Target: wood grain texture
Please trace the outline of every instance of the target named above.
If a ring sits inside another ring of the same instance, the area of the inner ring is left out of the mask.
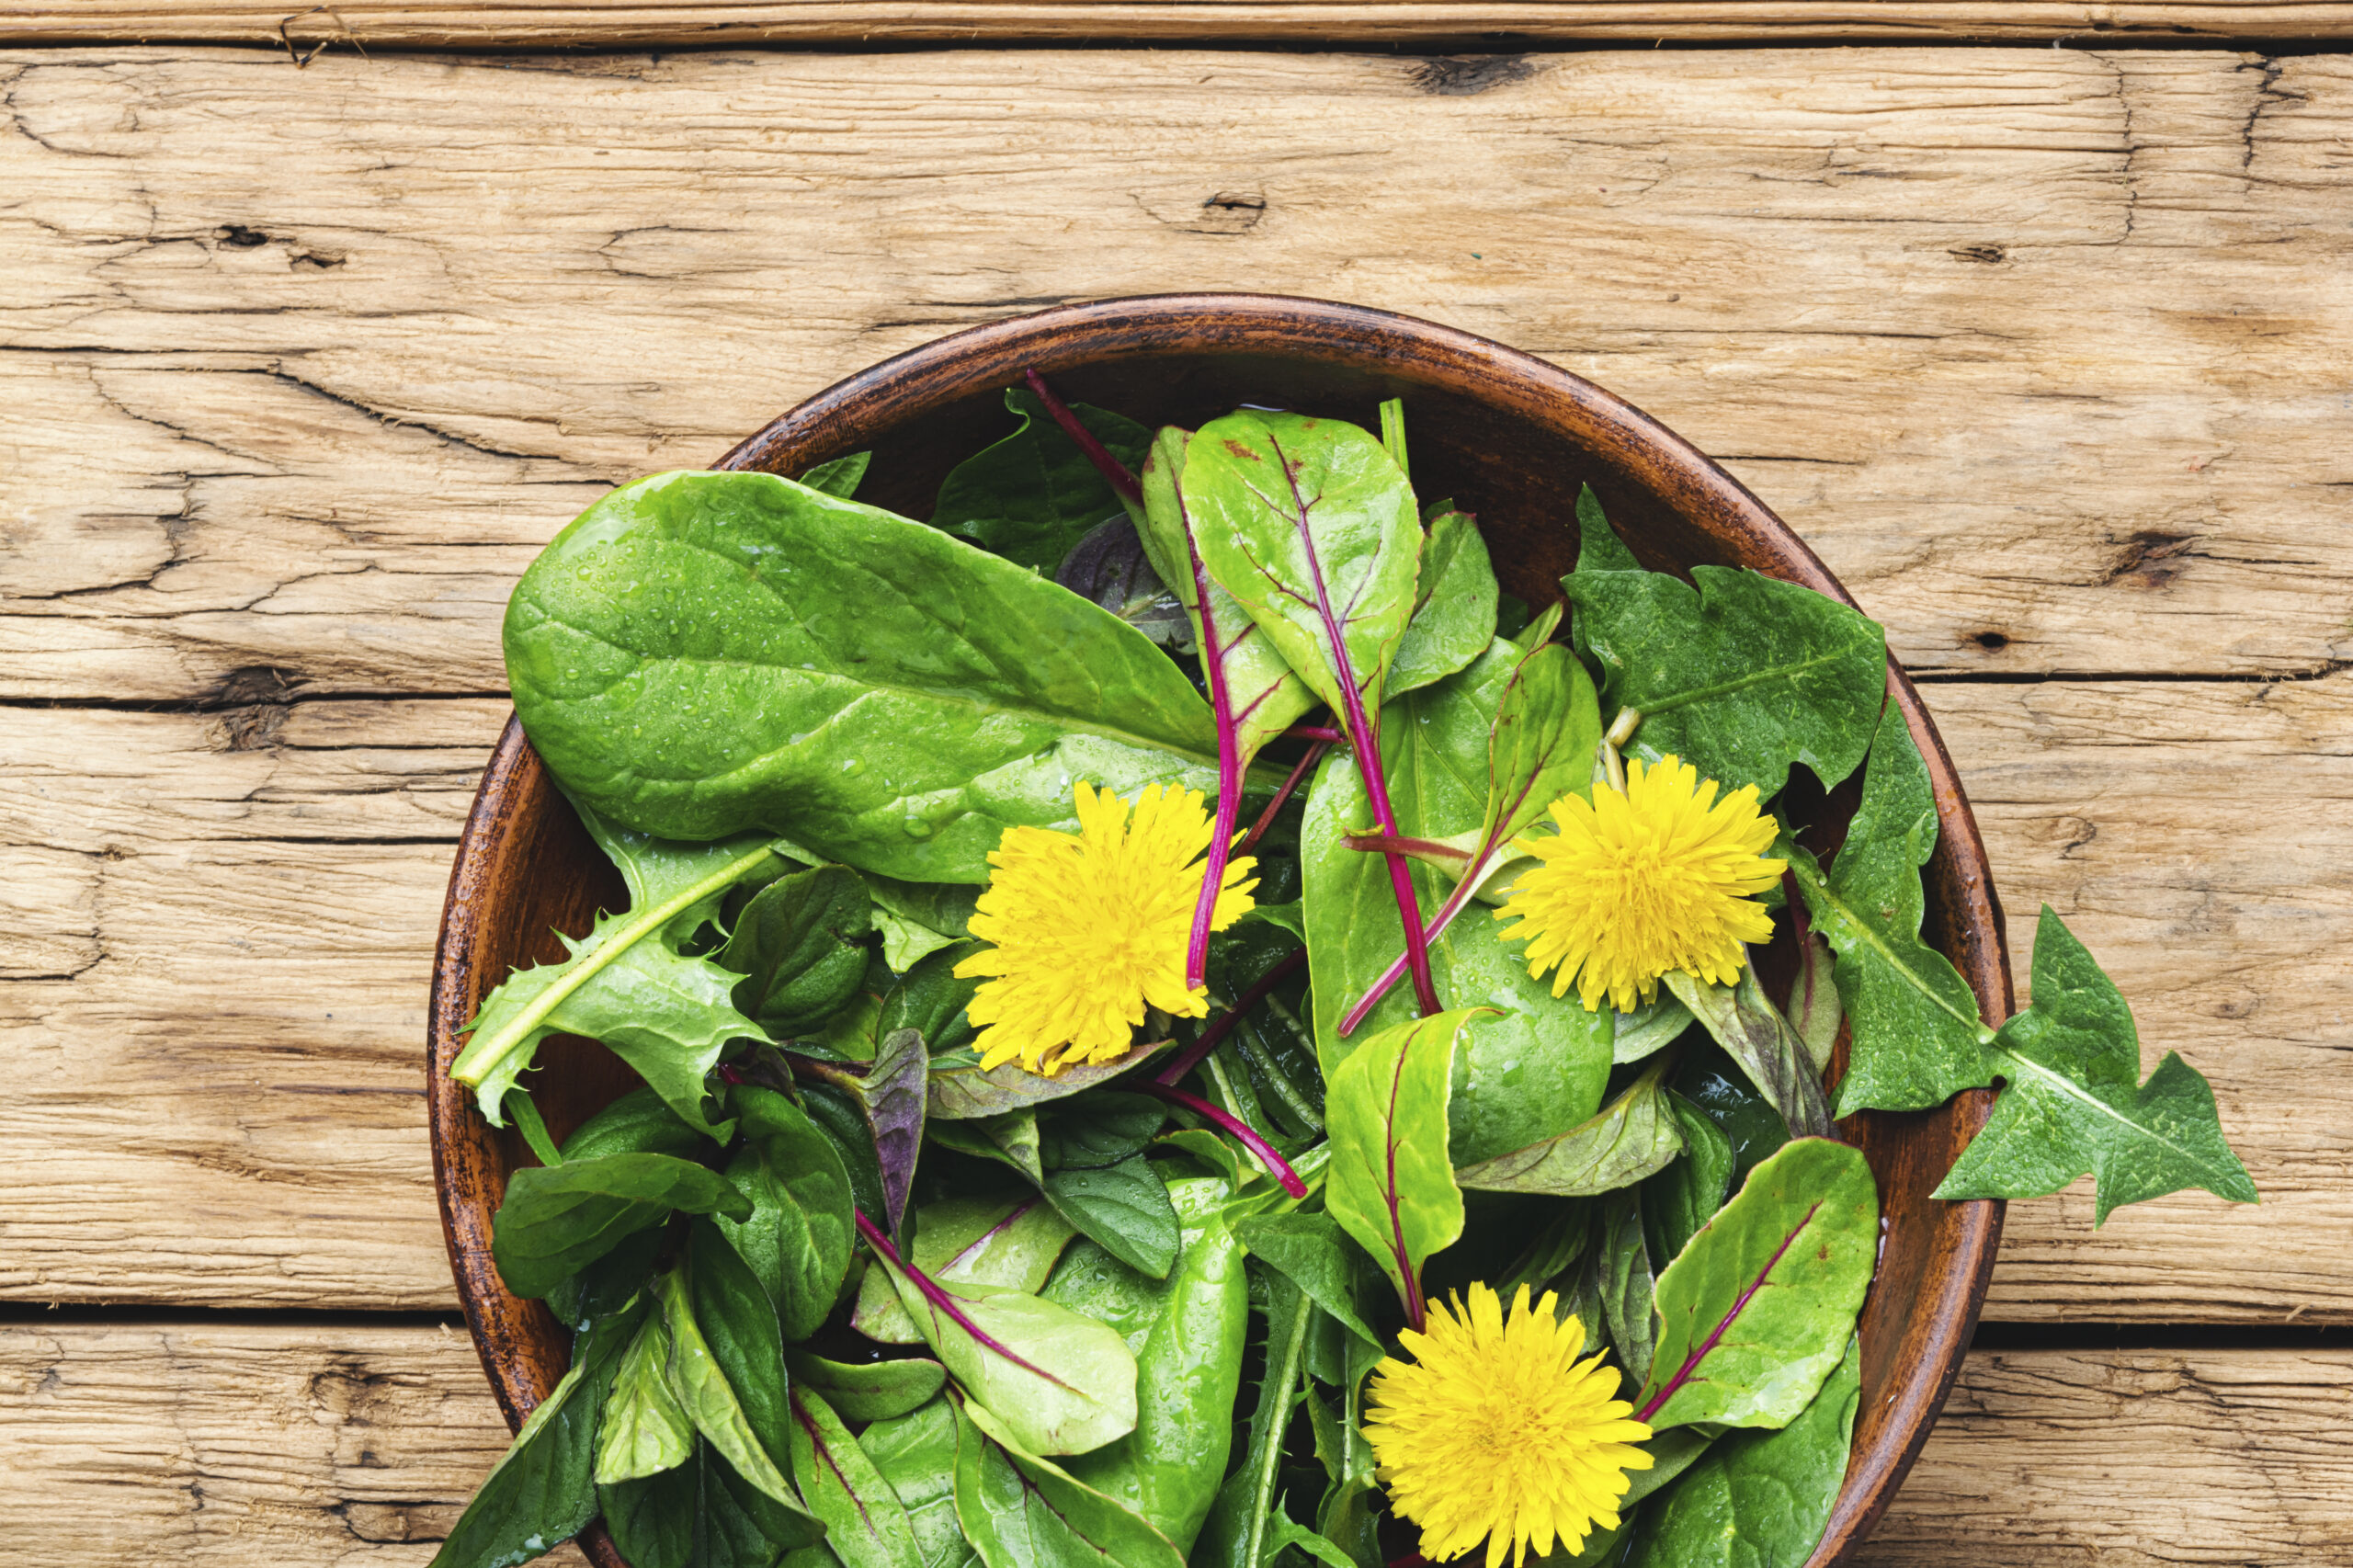
[[[796,42],[1239,40],[1389,45],[1457,42],[1490,47],[1497,37],[1534,40],[1965,40],[2334,39],[2353,36],[2353,8],[2337,0],[2133,0],[2120,5],[2056,0],[1493,0],[1478,4],[1400,0],[1182,0],[1176,3],[1115,4],[1101,0],[607,0],[565,5],[448,0],[350,0],[309,8],[274,0],[52,0],[52,4],[0,6],[0,41],[58,43],[189,41],[262,43],[304,52],[331,47],[602,48]]]
[[[0,1330],[0,1471],[17,1483],[0,1492],[0,1523],[24,1568],[143,1568],[164,1562],[218,1568],[299,1563],[421,1568],[508,1437],[463,1334],[429,1327],[26,1326]],[[2305,1568],[2342,1546],[2353,1510],[2353,1463],[2337,1436],[2353,1418],[2353,1354],[2343,1352],[1974,1352],[1924,1454],[1859,1561],[1874,1568],[2097,1563],[2107,1568],[2207,1563],[2240,1568]]]
[[[453,1299],[430,1188],[421,1085],[426,980],[449,860],[503,700],[256,702],[222,714],[14,710],[0,733],[0,1053],[19,1077],[0,1119],[0,1297],[25,1300],[441,1308]],[[1925,693],[1971,792],[2009,910],[2015,972],[2027,974],[2035,908],[2049,901],[2111,969],[2137,1008],[2147,1066],[2177,1049],[2214,1080],[2225,1125],[2266,1196],[2255,1210],[2188,1194],[2126,1210],[2095,1232],[2088,1188],[2012,1208],[1986,1312],[1990,1319],[2353,1323],[2353,1161],[2341,1132],[2353,1119],[2336,966],[2353,937],[2353,814],[2346,811],[2353,674],[2280,683],[2066,682],[1930,686]]]
[[[222,703],[239,674],[323,695],[494,692],[503,587],[551,530],[608,483],[665,465],[698,465],[833,378],[961,325],[1074,297],[1215,286],[1336,295],[1458,324],[1543,354],[1628,397],[1733,467],[1890,625],[1914,671],[2292,675],[2353,653],[2340,590],[2353,562],[2353,453],[2339,437],[2352,334],[2353,62],[2342,57],[1929,50],[1585,53],[1466,62],[1358,56],[1118,51],[482,59],[321,57],[302,71],[262,51],[110,51],[0,55],[0,405],[9,408],[0,493],[0,697]]]

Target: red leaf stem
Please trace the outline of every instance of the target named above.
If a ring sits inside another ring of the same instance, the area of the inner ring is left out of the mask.
[[[1328,749],[1328,744],[1320,741],[1310,745],[1238,846],[1236,852],[1247,854],[1256,846],[1304,779]]]
[[[1279,962],[1239,997],[1233,1005],[1208,1024],[1195,1042],[1172,1059],[1154,1080],[1161,1085],[1173,1085],[1179,1083],[1219,1046],[1238,1022],[1307,962],[1307,950],[1302,947]]]
[[[1276,1150],[1245,1122],[1204,1098],[1163,1084],[1148,1082],[1142,1085],[1145,1092],[1189,1110],[1210,1121],[1243,1143],[1291,1198],[1305,1198],[1307,1186]]]
[[[1130,501],[1142,504],[1142,494],[1138,478],[1104,447],[1100,440],[1080,422],[1069,407],[1054,393],[1036,369],[1025,368],[1024,376],[1028,385],[1061,429],[1076,445],[1117,492]]]
[[[1699,1365],[1767,1281],[1768,1276],[1799,1234],[1821,1209],[1818,1201],[1789,1233],[1760,1271],[1699,1346],[1689,1352],[1672,1378],[1635,1414],[1633,1419],[1646,1423],[1692,1376]]]
[[[945,1290],[902,1256],[887,1238],[860,1210],[853,1209],[854,1219],[862,1237],[878,1255],[908,1278],[934,1308],[948,1316],[981,1346],[1035,1375],[1067,1390],[1072,1386],[1026,1359],[993,1338],[967,1317]]]
[[[1305,740],[1328,744],[1344,744],[1347,738],[1339,729],[1329,726],[1309,725],[1291,725],[1281,732],[1285,738]]]

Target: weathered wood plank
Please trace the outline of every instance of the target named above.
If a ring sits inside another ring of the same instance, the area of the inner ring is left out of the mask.
[[[2339,590],[2353,562],[2353,454],[2341,440],[2340,369],[2353,352],[2352,62],[2342,57],[1927,50],[1577,53],[1467,63],[1367,56],[1106,51],[477,60],[323,56],[303,71],[257,51],[26,51],[0,59],[0,396],[11,412],[0,491],[0,697],[216,700],[237,672],[277,669],[302,693],[494,692],[504,590],[532,549],[606,484],[661,466],[698,464],[829,380],[955,327],[1066,298],[1209,286],[1336,295],[1445,320],[1542,353],[1628,395],[1717,454],[1792,520],[1927,670],[2291,674],[2353,655]]]
[[[222,714],[15,710],[0,731],[0,1051],[17,1074],[1,1120],[0,1296],[20,1300],[442,1307],[451,1296],[431,1194],[419,1081],[428,964],[451,846],[505,705],[474,701],[258,701]],[[2346,810],[2353,673],[2308,682],[1941,684],[1928,693],[1984,824],[2023,977],[2038,904],[2051,902],[2111,968],[2138,1009],[2148,1063],[2177,1049],[2214,1079],[2226,1125],[2266,1195],[2252,1210],[2191,1194],[2126,1210],[2095,1233],[2087,1191],[2013,1208],[1987,1312],[1995,1319],[2353,1322],[2353,1159],[2336,957],[2353,944],[2353,818]]]
[[[2329,39],[2353,36],[2353,7],[2325,0],[2143,0],[2113,5],[2077,0],[1517,0],[1477,5],[1421,0],[1191,0],[1135,6],[1081,0],[609,0],[560,6],[461,0],[356,0],[290,12],[284,0],[79,0],[0,8],[0,42],[85,43],[183,40],[259,43],[305,51],[330,47],[605,48],[794,42],[1091,40],[1107,38],[1168,42],[1213,40],[1486,46],[1501,36],[1531,40],[1966,40]]]
[[[107,1568],[169,1562],[210,1568],[307,1563],[422,1565],[508,1437],[463,1335],[432,1329],[174,1326],[16,1328],[0,1331],[0,1471],[16,1479],[0,1500],[14,1558],[32,1568]],[[2319,1562],[2353,1535],[2353,1461],[2338,1436],[2353,1419],[2353,1353],[2215,1352],[1972,1353],[1934,1436],[1860,1561],[1878,1568],[2098,1563],[2118,1568],[2203,1563],[2260,1568]]]

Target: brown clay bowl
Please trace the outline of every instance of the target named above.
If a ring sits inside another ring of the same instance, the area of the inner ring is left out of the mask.
[[[1266,295],[1165,295],[1055,309],[967,330],[885,361],[814,396],[731,451],[717,466],[790,473],[861,449],[876,454],[863,499],[921,517],[948,467],[1002,433],[1001,390],[1034,366],[1066,397],[1099,403],[1147,423],[1197,426],[1243,402],[1301,408],[1372,425],[1378,400],[1406,397],[1416,487],[1474,509],[1506,589],[1536,605],[1553,600],[1576,551],[1572,506],[1579,483],[1590,482],[1637,555],[1657,569],[1711,563],[1755,569],[1852,602],[1816,556],[1756,497],[1674,433],[1597,387],[1534,358],[1448,327],[1345,304]],[[551,931],[585,933],[597,908],[620,908],[624,892],[511,720],[483,779],[455,861],[439,943],[431,1014],[428,1089],[440,1206],[457,1283],[476,1345],[509,1423],[518,1425],[567,1366],[567,1335],[541,1304],[508,1295],[490,1259],[491,1221],[511,1170],[530,1158],[516,1134],[493,1131],[447,1074],[463,1022],[512,966],[562,957]],[[1935,1202],[1928,1194],[1984,1121],[1991,1098],[1981,1091],[1926,1114],[1861,1114],[1842,1125],[1874,1167],[1887,1223],[1882,1262],[1861,1316],[1862,1393],[1849,1470],[1813,1564],[1846,1562],[1891,1499],[1935,1420],[1965,1352],[1995,1257],[2002,1205]],[[2013,1003],[2001,917],[1977,829],[1945,749],[1912,684],[1892,665],[1892,687],[1931,770],[1942,832],[1927,872],[1927,937],[1955,962],[1989,1016],[2006,1017]],[[634,1081],[603,1049],[583,1041],[550,1040],[534,1092],[559,1138]],[[624,1567],[597,1530],[582,1542],[600,1568]]]

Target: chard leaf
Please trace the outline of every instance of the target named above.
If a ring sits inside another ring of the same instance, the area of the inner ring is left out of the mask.
[[[1409,483],[1377,438],[1349,424],[1295,415],[1242,411],[1208,424],[1188,446],[1181,483],[1200,554],[1209,574],[1237,600],[1311,690],[1337,714],[1380,707],[1385,676],[1413,611],[1422,532]]]
[[[1462,1187],[1488,1190],[1540,1193],[1557,1197],[1591,1196],[1625,1187],[1664,1168],[1684,1149],[1686,1142],[1663,1080],[1671,1058],[1662,1058],[1593,1118],[1545,1142],[1454,1171],[1455,1181]]]
[[[632,1342],[646,1313],[642,1303],[603,1321],[576,1337],[573,1365],[552,1391],[533,1410],[508,1449],[483,1483],[433,1558],[431,1568],[509,1568],[538,1556],[583,1529],[597,1516],[597,1502],[593,1483],[597,1428],[624,1349]]]
[[[1685,971],[1671,971],[1664,977],[1667,987],[1746,1074],[1761,1094],[1782,1116],[1795,1136],[1828,1137],[1832,1116],[1817,1069],[1802,1039],[1763,992],[1753,958],[1745,960],[1739,981],[1733,987],[1699,980]]]
[[[655,1153],[625,1153],[567,1161],[557,1167],[526,1166],[510,1175],[505,1199],[494,1219],[493,1254],[503,1280],[518,1297],[539,1297],[674,1209],[691,1213],[726,1212],[738,1219],[750,1215],[750,1202],[722,1176],[690,1162]]]
[[[1606,671],[1604,706],[1641,712],[1633,747],[1647,759],[1675,754],[1729,791],[1752,783],[1768,798],[1781,790],[1792,762],[1803,762],[1828,788],[1843,780],[1863,760],[1885,690],[1885,632],[1858,611],[1808,588],[1747,572],[1706,565],[1694,567],[1690,585],[1668,574],[1587,567],[1607,524],[1580,506],[1586,542],[1577,570],[1563,580],[1581,639]]]
[[[1834,979],[1852,1026],[1851,1059],[1837,1098],[1841,1116],[1861,1109],[1920,1109],[1940,1104],[1959,1090],[1988,1085],[2000,1071],[1973,993],[1945,956],[1919,939],[1925,903],[1919,872],[1934,851],[1938,826],[1929,777],[1899,708],[1890,703],[1878,727],[1859,808],[1829,872],[1785,836],[1772,852],[1786,858],[1814,926],[1838,953]]]
[[[1235,1236],[1248,1252],[1291,1282],[1320,1308],[1365,1344],[1380,1348],[1382,1337],[1368,1324],[1361,1295],[1368,1260],[1328,1213],[1295,1212],[1240,1219],[1233,1227]]]
[[[992,1198],[946,1199],[917,1210],[909,1256],[917,1268],[942,1282],[982,1284],[1033,1293],[1040,1291],[1074,1230],[1041,1197],[1017,1200]],[[851,1326],[869,1337],[883,1343],[915,1344],[923,1337],[902,1304],[887,1273],[870,1268],[862,1281]]]
[[[1442,1006],[1498,1009],[1466,1030],[1458,1057],[1449,1112],[1453,1159],[1467,1165],[1537,1143],[1584,1122],[1598,1108],[1609,1072],[1611,1016],[1560,1005],[1485,911],[1474,911],[1447,926],[1430,944],[1430,970]],[[1415,1017],[1413,998],[1402,984],[1387,994],[1350,1036],[1338,1033],[1342,1017],[1392,965],[1403,949],[1403,928],[1380,857],[1347,848],[1345,835],[1373,831],[1374,818],[1353,760],[1339,752],[1325,759],[1310,794],[1302,837],[1304,923],[1309,933],[1314,1039],[1327,1081],[1365,1035]],[[1392,702],[1381,725],[1384,765],[1401,833],[1436,839],[1479,829],[1488,805],[1492,719],[1524,654],[1500,641],[1467,670]],[[1456,885],[1448,874],[1416,863],[1411,871],[1422,907],[1436,910]]]
[[[1845,1016],[1835,981],[1835,961],[1828,943],[1803,922],[1801,901],[1792,915],[1798,917],[1799,969],[1785,1015],[1803,1043],[1817,1073],[1827,1070]]]
[[[1552,801],[1569,795],[1590,797],[1595,757],[1603,732],[1597,696],[1583,666],[1564,645],[1546,642],[1519,660],[1496,701],[1489,740],[1487,801],[1480,835],[1483,852],[1494,851],[1542,821]]]
[[[1460,1034],[1475,1014],[1464,1009],[1395,1025],[1364,1040],[1331,1077],[1326,1100],[1331,1161],[1326,1181],[1327,1211],[1381,1267],[1396,1287],[1412,1323],[1423,1318],[1419,1274],[1424,1262],[1461,1236],[1465,1210],[1448,1155],[1447,1111]]]
[[[1019,422],[1014,432],[953,468],[939,488],[931,526],[963,538],[1017,564],[1050,574],[1095,527],[1123,514],[1120,499],[1088,458],[1048,416],[1040,401],[1026,388],[1007,388],[1004,402]],[[1072,404],[1072,413],[1131,471],[1142,462],[1150,434],[1147,428],[1115,413],[1084,404]]]
[[[1649,1255],[1672,1260],[1722,1207],[1729,1193],[1735,1164],[1732,1142],[1715,1121],[1703,1111],[1670,1091],[1665,1096],[1682,1136],[1684,1154],[1643,1184],[1641,1200]]]
[[[1279,1506],[1276,1490],[1286,1433],[1303,1387],[1307,1339],[1316,1306],[1282,1275],[1267,1277],[1267,1335],[1263,1374],[1243,1462],[1221,1487],[1190,1559],[1191,1568],[1264,1568],[1270,1557],[1270,1517]]]
[[[817,464],[798,477],[800,483],[813,489],[846,499],[853,497],[870,463],[871,452],[862,451]]]
[[[1239,1385],[1248,1312],[1247,1290],[1242,1250],[1226,1226],[1212,1217],[1188,1233],[1180,1261],[1156,1296],[1160,1304],[1136,1349],[1138,1411],[1136,1428],[1109,1444],[1065,1461],[1071,1476],[1133,1511],[1182,1552],[1189,1551],[1217,1494],[1230,1458],[1233,1407]]]
[[[970,1396],[989,1407],[1026,1448],[1035,1452],[1076,1453],[1097,1448],[1133,1429],[1137,1413],[1135,1359],[1119,1335],[1106,1325],[1031,1295],[988,1287],[925,1281],[930,1291],[908,1277],[897,1260],[878,1251],[878,1264],[887,1271],[927,1344]]]
[[[925,1559],[904,1505],[832,1408],[808,1388],[796,1384],[790,1392],[792,1466],[810,1510],[825,1525],[825,1541],[847,1568],[925,1568]]]
[[[816,1333],[834,1307],[854,1248],[853,1196],[847,1168],[834,1144],[790,1099],[778,1092],[746,1085],[733,1089],[733,1103],[738,1113],[745,1141],[727,1168],[727,1178],[751,1201],[752,1214],[742,1221],[722,1216],[716,1223],[770,1299],[784,1338],[798,1341]]]
[[[1630,1189],[1610,1195],[1603,1210],[1596,1281],[1609,1337],[1629,1377],[1640,1385],[1651,1377],[1655,1345],[1654,1264],[1648,1254],[1637,1192]]]
[[[1798,1568],[1811,1560],[1844,1480],[1859,1395],[1859,1346],[1850,1339],[1845,1355],[1806,1410],[1785,1428],[1730,1433],[1688,1462],[1678,1483],[1645,1514],[1629,1568]]]
[[[658,1297],[621,1354],[597,1430],[594,1479],[601,1487],[655,1474],[684,1463],[691,1452],[694,1425],[673,1391],[666,1371],[674,1348],[666,1312]]]
[[[1879,1207],[1871,1173],[1860,1151],[1822,1138],[1794,1140],[1756,1168],[1740,1192],[1699,1233],[1659,1277],[1655,1291],[1659,1339],[1634,1416],[1658,1429],[1699,1421],[1731,1426],[1784,1426],[1802,1412],[1844,1354],[1877,1259]]]
[[[1442,504],[1428,522],[1419,566],[1415,606],[1392,661],[1385,688],[1391,697],[1428,685],[1461,669],[1484,652],[1495,635],[1499,590],[1485,543],[1471,517]]]
[[[801,1502],[771,1457],[696,1314],[693,1290],[683,1271],[672,1271],[658,1285],[658,1301],[667,1334],[665,1378],[671,1395],[695,1428],[750,1483],[779,1505],[798,1510]],[[773,1378],[777,1392],[781,1392],[781,1346],[775,1352]],[[740,1372],[747,1361],[746,1356],[730,1353]],[[741,1329],[745,1314],[731,1316],[731,1326]],[[731,1343],[731,1352],[740,1349],[741,1340]]]
[[[1661,991],[1651,1002],[1639,1005],[1633,1012],[1615,1015],[1612,1051],[1612,1064],[1625,1064],[1642,1060],[1675,1041],[1694,1020],[1688,1009],[1668,991]]]
[[[1237,756],[1246,763],[1267,741],[1313,708],[1316,699],[1265,631],[1206,569],[1196,578],[1192,524],[1181,489],[1190,434],[1173,427],[1158,431],[1141,475],[1144,505],[1130,508],[1142,543],[1157,575],[1184,607],[1205,676],[1214,664],[1220,668],[1228,694]],[[1218,630],[1214,646],[1203,636],[1199,588],[1206,582],[1209,617]]]
[[[2222,1134],[2211,1088],[2198,1072],[2169,1051],[2145,1084],[2138,1083],[2139,1042],[2131,1014],[2115,985],[2046,904],[2038,924],[2032,963],[2032,1005],[2006,1023],[1995,1040],[2006,1085],[1991,1117],[1933,1195],[1941,1199],[2035,1197],[2057,1191],[2085,1173],[2097,1175],[2097,1222],[2119,1207],[2194,1187],[2240,1203],[2259,1201],[2254,1184]]]
[[[1051,1077],[1032,1073],[1010,1062],[985,1072],[979,1068],[977,1056],[964,1050],[935,1059],[927,1082],[928,1115],[942,1121],[981,1119],[1075,1095],[1120,1076],[1168,1047],[1169,1040],[1141,1043],[1113,1061],[1069,1067]]]
[[[820,1393],[847,1420],[867,1423],[886,1423],[902,1417],[934,1401],[946,1381],[945,1369],[934,1360],[912,1358],[872,1362],[841,1363],[790,1347],[784,1355],[789,1370],[797,1382]],[[869,1453],[875,1453],[875,1445],[869,1443]]]
[[[988,855],[1010,825],[1073,826],[1072,781],[1087,778],[1129,799],[1153,782],[1211,789],[1217,742],[1207,708],[1180,671],[1135,629],[1032,573],[921,524],[762,473],[676,473],[655,476],[613,492],[563,531],[526,572],[508,605],[505,642],[518,714],[549,767],[594,808],[647,831],[701,840],[775,823],[819,855],[909,881],[985,882]]]
[[[759,891],[744,908],[718,960],[722,967],[745,977],[733,989],[735,1009],[755,1019],[773,1039],[789,1039],[816,1028],[849,1000],[866,976],[869,956],[863,941],[874,930],[870,901],[858,873],[845,866],[823,866],[786,875]]]
[[[1010,1424],[976,1401],[960,1404],[956,1501],[960,1523],[988,1568],[1185,1568],[1185,1558],[1169,1540],[1135,1512],[1074,1478],[1063,1469],[1026,1450]]]
[[[958,1522],[955,1506],[957,1423],[949,1399],[934,1397],[914,1409],[887,1417],[875,1417],[857,1439],[905,1509],[924,1568],[961,1568],[980,1562]]]

